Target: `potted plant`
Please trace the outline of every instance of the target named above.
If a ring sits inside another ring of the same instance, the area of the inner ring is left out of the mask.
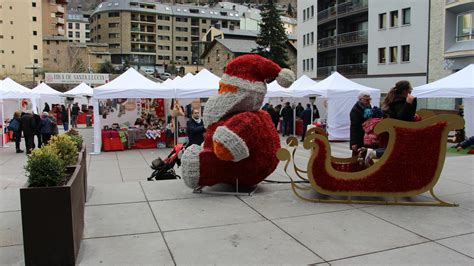
[[[28,179],[28,186],[20,189],[21,209],[23,234],[25,265],[70,265],[75,264],[81,242],[84,225],[84,210],[85,206],[84,195],[84,180],[85,162],[82,162],[83,156],[78,154],[76,144],[69,136],[63,135],[57,137],[53,137],[50,144],[34,150],[28,160],[25,168]]]
[[[72,128],[68,132],[64,133],[69,136],[76,144],[76,146],[79,152],[79,156],[82,156],[82,161],[81,161],[84,168],[84,169],[88,169],[86,167],[87,158],[87,154],[85,145],[83,143],[83,139],[81,135],[80,135],[78,131]],[[85,195],[84,198],[86,202],[87,200],[87,170],[85,170],[84,172],[83,170],[84,176],[84,191]]]

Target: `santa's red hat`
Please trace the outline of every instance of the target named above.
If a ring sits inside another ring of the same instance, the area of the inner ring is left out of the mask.
[[[237,57],[228,63],[220,84],[219,93],[232,92],[236,92],[240,90],[246,90],[264,93],[266,93],[266,81],[270,81],[276,79],[279,84],[284,87],[288,87],[295,81],[295,75],[291,70],[281,67],[272,61],[261,56],[253,54],[248,54]]]

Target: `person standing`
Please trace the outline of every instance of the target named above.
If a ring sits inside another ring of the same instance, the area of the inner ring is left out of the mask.
[[[205,128],[202,120],[200,116],[200,110],[198,109],[193,109],[192,112],[192,116],[187,122],[187,129],[186,127],[188,138],[188,142],[187,146],[194,145],[192,144],[201,145],[204,140],[204,136]]]
[[[350,148],[355,156],[358,150],[364,146],[363,138],[364,136],[364,131],[362,125],[369,117],[365,114],[366,110],[371,110],[371,97],[369,91],[361,91],[358,96],[358,100],[353,107],[350,113]]]
[[[69,125],[69,119],[68,112],[65,106],[63,105],[61,105],[61,113],[60,111],[61,117],[61,121],[63,125],[64,131],[68,131]],[[72,126],[74,129],[74,124]],[[77,120],[77,117],[76,118]]]
[[[296,116],[301,118],[302,116],[303,111],[305,110],[301,103],[302,102],[299,102],[295,109],[296,115]]]
[[[49,117],[49,113],[45,112],[42,115],[39,127],[39,128],[42,138],[44,146],[45,144],[46,146],[49,142],[50,141],[53,130],[53,123],[51,119]]]
[[[36,127],[34,118],[31,111],[22,114],[21,119],[21,126],[23,133],[24,139],[25,137],[26,154],[30,154],[34,147],[34,139]]]
[[[48,114],[51,110],[50,107],[46,101],[44,104],[44,107],[43,112],[48,112]]]
[[[73,104],[71,111],[71,122],[72,128],[77,128],[77,121],[80,109],[77,102]]]
[[[411,84],[407,80],[403,80],[396,83],[394,87],[388,93],[382,104],[382,109],[386,115],[390,118],[406,121],[412,121],[415,119],[415,115],[417,106],[417,102],[416,97],[411,95],[412,89]]]
[[[309,125],[312,123],[311,118],[311,112],[312,114],[311,105],[307,103],[306,108],[301,114],[301,116],[300,116],[303,121],[303,131],[301,141],[305,141],[304,140],[306,133],[308,125]]]
[[[281,111],[281,115],[283,119],[283,127],[282,125],[283,136],[290,135],[292,134],[293,116],[293,110],[291,107],[289,102],[286,102],[285,105]]]
[[[275,109],[272,104],[269,104],[267,111],[269,114],[273,123],[274,123],[276,129],[278,130],[279,115],[277,111]]]
[[[41,119],[40,115],[33,113],[33,115],[35,123],[35,128],[34,133],[37,139],[37,147],[40,148],[42,147],[42,138],[39,127],[41,120]],[[34,150],[35,146],[33,143],[33,148]]]
[[[17,153],[23,153],[24,151],[20,149],[20,145],[22,132],[21,125],[21,113],[20,111],[16,111],[14,114],[13,118],[10,122],[8,128],[13,131],[13,138],[15,142],[16,152]]]

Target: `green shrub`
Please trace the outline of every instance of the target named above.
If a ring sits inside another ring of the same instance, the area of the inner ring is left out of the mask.
[[[53,148],[57,150],[59,157],[64,161],[65,165],[73,165],[77,162],[78,156],[78,149],[76,145],[77,145],[71,137],[65,134],[54,136],[51,139],[49,143]]]
[[[77,130],[76,130],[72,128],[68,132],[64,133],[72,138],[71,139],[76,143],[76,146],[79,152],[82,148],[83,143],[83,139],[82,137]]]
[[[63,161],[58,154],[58,152],[53,146],[47,145],[39,149],[33,150],[31,155],[28,158],[25,168],[28,181],[30,187],[38,187],[57,186],[64,179],[66,171],[66,166]]]

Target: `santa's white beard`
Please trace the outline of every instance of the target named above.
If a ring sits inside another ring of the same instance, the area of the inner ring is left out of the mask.
[[[210,97],[205,106],[202,119],[206,128],[214,123],[218,121],[223,117],[230,113],[248,111],[258,111],[263,103],[264,97],[266,92],[245,92],[241,90],[235,93],[224,93],[214,97]]]

